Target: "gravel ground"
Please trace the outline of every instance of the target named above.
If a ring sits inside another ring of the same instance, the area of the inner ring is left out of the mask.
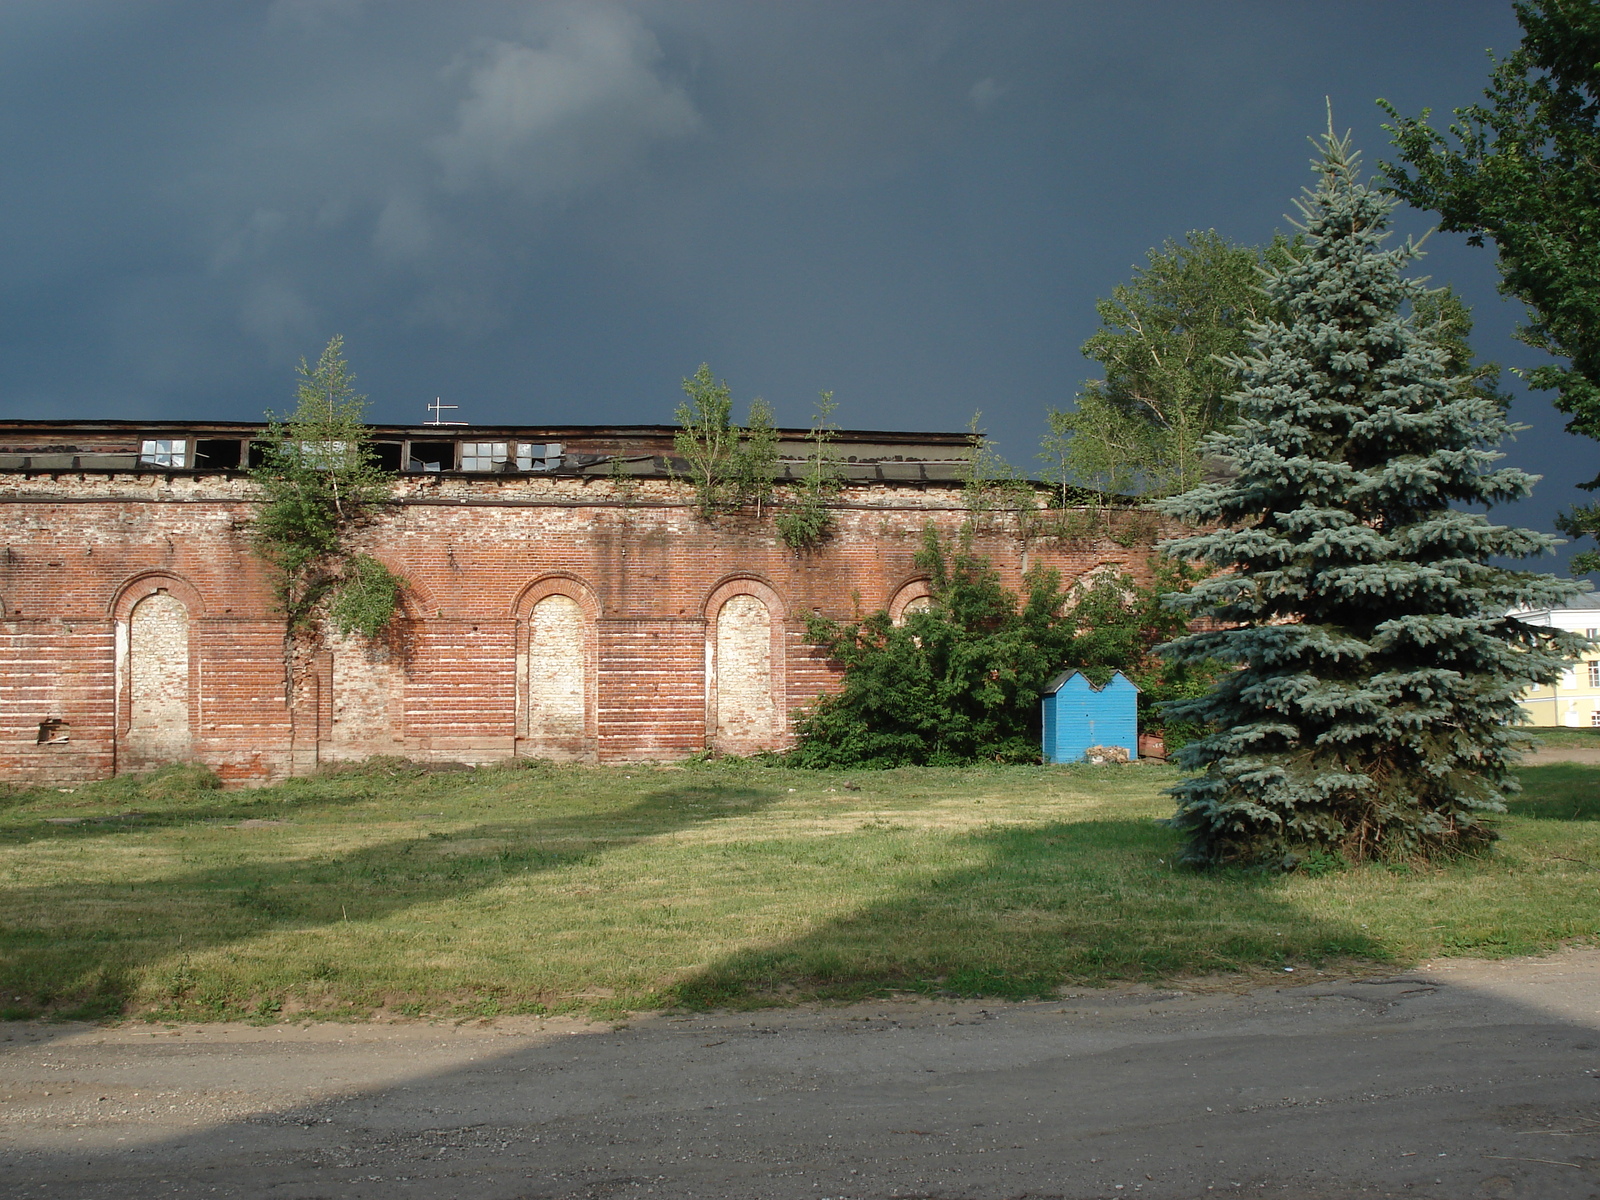
[[[269,1197],[499,1200],[513,1197],[966,1198],[1271,1196],[1275,1197],[1600,1198],[1600,949],[1579,949],[1538,960],[1439,962],[1395,978],[1354,981],[1286,973],[1282,985],[1229,992],[1210,984],[1075,992],[1048,1003],[900,1002],[754,1013],[643,1017],[622,1028],[561,1020],[507,1019],[475,1024],[0,1026],[0,1193],[9,1198]]]

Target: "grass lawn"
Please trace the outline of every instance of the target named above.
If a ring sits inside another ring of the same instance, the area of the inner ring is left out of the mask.
[[[1600,728],[1588,727],[1528,727],[1527,732],[1536,737],[1543,747],[1554,749],[1600,749]]]
[[[1600,934],[1600,766],[1532,767],[1493,855],[1429,869],[1366,867],[1313,876],[1202,875],[1173,866],[1174,834],[1157,824],[1176,774],[1168,767],[1025,767],[825,773],[718,764],[681,768],[514,768],[428,774],[406,764],[374,764],[254,791],[206,791],[185,768],[91,785],[0,794],[0,1016],[141,1014],[190,1019],[386,1013],[449,1015],[583,1010],[601,1016],[657,1006],[765,1003],[910,991],[1005,997],[1039,996],[1065,984],[1358,962],[1400,964],[1436,954],[1522,954]]]

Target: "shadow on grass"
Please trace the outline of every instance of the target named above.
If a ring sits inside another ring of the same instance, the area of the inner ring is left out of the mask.
[[[0,1019],[18,1019],[53,1005],[58,1016],[86,1019],[123,1013],[138,991],[143,974],[156,963],[245,941],[284,929],[304,930],[384,918],[415,906],[465,897],[503,882],[589,861],[636,840],[752,813],[779,799],[777,790],[730,783],[690,783],[653,792],[630,804],[524,820],[502,820],[383,842],[347,853],[269,861],[234,861],[187,874],[125,884],[75,881],[5,891],[8,918],[0,927],[0,989],[9,1005],[0,1005]],[[168,988],[172,1006],[216,1018],[242,1016],[242,997],[207,991],[183,965],[175,972]],[[70,923],[29,928],[22,913],[73,913]],[[175,823],[216,818],[216,811],[209,810],[172,816]],[[312,964],[311,979],[338,974],[333,964]],[[52,837],[65,840],[80,829],[47,827]],[[297,800],[303,805],[330,803],[326,794]],[[281,799],[271,806],[275,814],[286,807]],[[438,851],[458,847],[448,858]]]
[[[859,911],[783,944],[735,953],[676,985],[672,998],[688,1007],[761,1003],[778,998],[854,999],[892,991],[1013,999],[1047,997],[1063,985],[1135,979],[1352,958],[1385,961],[1387,949],[1352,923],[1320,921],[1286,899],[1278,880],[1259,875],[1223,872],[1204,874],[1172,865],[1178,837],[1149,820],[1103,820],[1036,827],[993,829],[969,835],[983,851],[983,866],[932,877],[913,891]]]
[[[1600,820],[1600,766],[1559,763],[1523,768],[1519,773],[1523,787],[1522,793],[1510,799],[1507,808],[1511,815],[1548,820]]]

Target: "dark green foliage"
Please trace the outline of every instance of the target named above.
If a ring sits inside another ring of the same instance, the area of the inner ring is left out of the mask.
[[[1396,123],[1388,127],[1402,164],[1383,164],[1387,190],[1417,207],[1439,212],[1443,230],[1467,233],[1470,244],[1496,243],[1502,291],[1525,302],[1532,318],[1518,332],[1522,341],[1570,364],[1548,364],[1526,373],[1531,386],[1557,392],[1556,407],[1571,416],[1569,431],[1600,439],[1600,169],[1600,7],[1591,0],[1531,0],[1512,5],[1525,35],[1518,49],[1494,65],[1484,103],[1456,109],[1448,137],[1428,125],[1429,109],[1416,118],[1402,117],[1388,101],[1378,102]],[[1578,535],[1600,531],[1600,513],[1591,505],[1574,513],[1564,528]],[[1600,554],[1589,553],[1574,565],[1583,570],[1600,569]]]
[[[299,366],[298,404],[291,416],[272,418],[264,437],[264,460],[252,474],[262,498],[251,532],[257,553],[278,571],[277,596],[292,636],[307,630],[329,599],[340,613],[342,630],[358,629],[372,637],[388,622],[398,601],[398,580],[372,558],[349,555],[345,540],[388,495],[391,477],[377,466],[368,446],[364,397],[353,392],[354,379],[342,355],[342,337],[332,338],[313,368],[303,358]]]
[[[841,483],[835,456],[828,449],[836,428],[829,418],[836,407],[832,392],[824,392],[820,396],[808,438],[811,445],[806,474],[792,497],[786,510],[778,515],[775,522],[780,538],[793,550],[798,552],[814,549],[826,539],[833,527],[833,517],[827,503],[838,493]]]
[[[1173,704],[1172,715],[1207,723],[1214,729],[1177,755],[1191,776],[1174,790],[1189,862],[1288,867],[1317,851],[1355,861],[1474,850],[1493,838],[1484,816],[1501,811],[1525,737],[1510,727],[1521,719],[1517,697],[1530,683],[1553,680],[1583,640],[1507,616],[1509,610],[1560,604],[1579,590],[1572,582],[1491,566],[1490,559],[1547,553],[1553,538],[1497,525],[1470,509],[1524,497],[1534,477],[1493,465],[1509,428],[1498,398],[1452,368],[1460,326],[1419,324],[1404,310],[1431,293],[1400,275],[1414,248],[1383,249],[1392,202],[1358,182],[1356,156],[1330,132],[1323,145],[1320,188],[1302,202],[1304,246],[1294,262],[1270,275],[1267,290],[1284,317],[1253,328],[1254,352],[1237,360],[1239,423],[1204,446],[1238,473],[1163,504],[1168,514],[1216,531],[1165,543],[1167,553],[1224,570],[1192,590],[1189,606],[1221,627],[1191,634],[1167,648],[1176,663],[1212,660],[1238,665],[1203,697]]]
[[[1509,408],[1511,396],[1501,388],[1501,365],[1495,362],[1477,360],[1469,342],[1474,324],[1470,309],[1449,286],[1435,291],[1428,291],[1414,297],[1411,302],[1413,322],[1419,328],[1435,330],[1434,342],[1446,355],[1445,369],[1449,375],[1464,377],[1466,385],[1472,392],[1496,405],[1503,411]]]
[[[1158,588],[1141,586],[1124,574],[1099,576],[1064,594],[1056,571],[1030,570],[1021,599],[1003,586],[993,568],[963,543],[948,547],[930,530],[917,560],[931,579],[932,607],[908,613],[898,627],[883,610],[851,623],[811,618],[808,635],[845,667],[842,691],[820,700],[797,724],[801,742],[791,761],[805,767],[943,765],[980,761],[1037,762],[1040,755],[1040,697],[1044,685],[1065,666],[1081,668],[1098,685],[1119,669],[1140,685],[1151,704],[1190,693],[1205,676],[1205,667],[1158,662],[1151,649],[1184,628],[1182,618],[1160,604]],[[1187,582],[1185,569],[1172,567],[1162,577],[1170,587]]]
[[[1036,570],[1029,574],[1025,601],[1003,587],[994,568],[963,545],[952,550],[930,528],[916,563],[930,574],[933,606],[909,613],[898,627],[884,610],[852,623],[811,617],[807,636],[845,667],[843,691],[821,699],[797,724],[801,742],[791,758],[802,767],[946,765],[976,761],[1035,762],[1040,754],[1038,700],[1042,686],[1057,670],[1073,634],[1070,619],[1058,615],[1064,599],[1056,572]]]
[[[1168,715],[1169,702],[1202,696],[1214,682],[1220,668],[1214,662],[1169,660],[1154,652],[1157,647],[1187,632],[1187,615],[1166,600],[1172,595],[1186,593],[1203,575],[1185,563],[1153,557],[1149,565],[1154,582],[1145,586],[1123,571],[1097,575],[1068,592],[1067,601],[1075,630],[1063,664],[1080,670],[1096,686],[1102,686],[1119,670],[1139,687],[1139,728],[1163,733],[1169,751],[1176,749],[1205,730],[1193,719],[1179,719]]]

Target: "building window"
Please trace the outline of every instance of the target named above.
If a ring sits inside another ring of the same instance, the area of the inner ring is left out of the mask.
[[[1592,661],[1587,663],[1589,686],[1592,688],[1600,688],[1600,661]]]
[[[489,442],[491,443],[462,443],[461,470],[475,472],[544,471],[553,470],[559,463],[562,446],[558,445]]]
[[[461,470],[473,472],[503,471],[507,469],[509,443],[497,443],[463,443],[461,449]]]
[[[140,466],[151,466],[183,469],[187,466],[186,439],[147,439],[142,441],[139,462]]]
[[[1591,712],[1591,726],[1600,727],[1600,709],[1597,709]]]
[[[562,444],[518,444],[518,469],[526,471],[553,471],[560,465],[563,448]]]

